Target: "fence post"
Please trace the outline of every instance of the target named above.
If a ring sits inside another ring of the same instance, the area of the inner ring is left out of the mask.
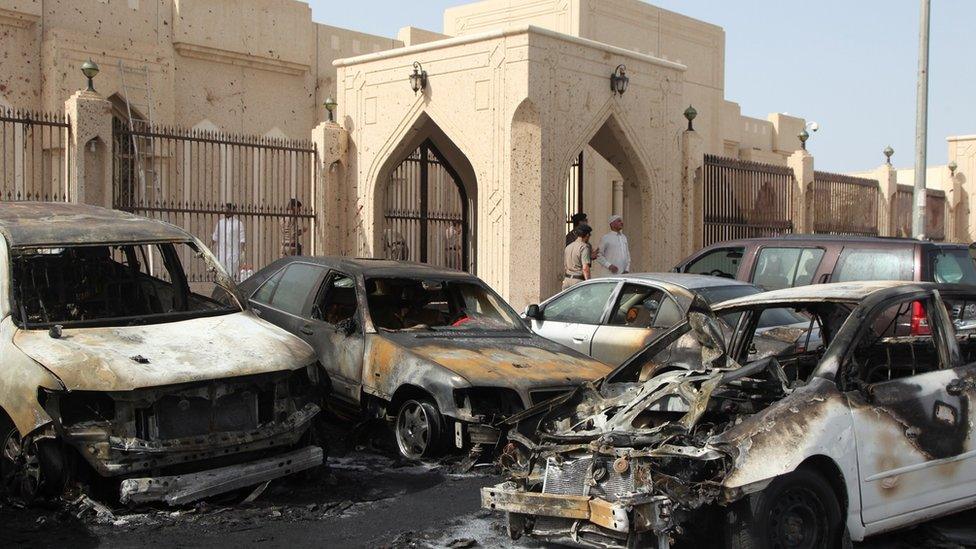
[[[879,225],[879,236],[892,236],[892,220],[895,213],[893,210],[894,206],[894,196],[897,190],[897,174],[895,169],[889,164],[883,164],[875,170],[874,178],[878,181],[879,187],[878,205]]]
[[[682,218],[686,221],[682,227],[681,252],[682,257],[689,255],[695,251],[703,245],[703,230],[704,226],[703,205],[704,140],[695,130],[685,130],[682,134],[682,186],[681,190],[682,210]]]
[[[348,228],[346,206],[347,199],[342,184],[347,164],[348,140],[348,132],[334,121],[324,121],[314,128],[312,134],[312,141],[316,149],[316,159],[314,167],[314,199],[316,215],[315,255],[340,255],[347,248],[344,236]]]
[[[813,182],[815,177],[814,162],[814,157],[804,149],[799,149],[787,158],[787,166],[793,170],[795,185],[793,195],[793,233],[813,233],[813,222],[812,218],[813,210],[812,202],[813,198]]]
[[[106,207],[112,207],[112,104],[94,92],[81,90],[72,95],[65,103],[65,112],[70,122],[70,134],[68,145],[70,162],[68,168],[69,194],[70,200],[74,202]]]

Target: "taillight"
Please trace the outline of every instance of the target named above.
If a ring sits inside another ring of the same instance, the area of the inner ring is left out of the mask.
[[[911,336],[927,335],[931,335],[931,328],[923,305],[921,301],[915,301],[912,305],[911,328]]]

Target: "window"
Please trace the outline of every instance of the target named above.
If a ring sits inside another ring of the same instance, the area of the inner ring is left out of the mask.
[[[912,280],[914,272],[913,248],[866,249],[860,248],[845,248],[839,258],[831,280],[837,282],[875,280]]]
[[[355,283],[351,277],[340,273],[333,273],[322,286],[317,302],[312,311],[312,317],[334,325],[344,320],[352,318],[356,315],[357,305]]]
[[[970,364],[976,362],[976,295],[954,296],[942,295],[950,320],[952,321],[955,334],[964,364]]]
[[[744,247],[734,247],[732,248],[723,248],[712,251],[694,260],[685,268],[685,272],[695,274],[702,274],[718,276],[732,279],[736,278],[740,267],[742,258],[744,254]]]
[[[325,268],[307,263],[292,263],[285,270],[278,284],[270,303],[272,307],[294,315],[301,315],[303,307],[312,289]]]
[[[976,284],[976,265],[968,250],[964,249],[941,249],[930,254],[930,266],[934,282],[943,283],[953,283]]]
[[[276,288],[281,279],[285,269],[283,268],[274,274],[262,284],[258,290],[253,294],[252,299],[260,303],[269,304]]]
[[[847,364],[847,375],[863,384],[872,384],[941,369],[940,358],[929,320],[929,301],[905,301],[885,308],[867,323],[867,327],[854,347]]]
[[[668,327],[682,320],[683,316],[677,305],[659,289],[635,284],[625,284],[619,295],[609,321],[609,325],[639,328]]]
[[[595,325],[600,323],[607,303],[617,284],[612,282],[599,282],[595,283],[577,285],[568,292],[557,298],[546,305],[543,312],[543,320],[560,322],[590,324]]]
[[[464,280],[444,280],[393,278],[374,278],[365,280],[367,302],[370,316],[374,325],[379,329],[389,331],[412,330],[504,331],[524,331],[525,327],[516,313],[495,294],[481,285]]]
[[[761,249],[757,257],[753,280],[755,284],[766,290],[771,290],[811,284],[824,254],[824,250],[819,248],[775,248],[767,247]]]

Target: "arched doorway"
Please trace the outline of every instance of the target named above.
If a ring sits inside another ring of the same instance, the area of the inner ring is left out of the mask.
[[[402,161],[391,173],[384,195],[384,225],[382,237],[384,258],[420,262],[438,266],[467,271],[471,270],[469,237],[470,230],[467,194],[458,174],[429,138]]]

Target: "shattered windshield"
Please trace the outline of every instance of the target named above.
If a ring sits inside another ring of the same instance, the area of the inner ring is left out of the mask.
[[[27,328],[37,328],[56,324],[79,325],[121,326],[171,321],[240,311],[241,307],[234,297],[232,284],[218,266],[212,265],[192,242],[176,243],[102,245],[61,247],[33,247],[13,250],[11,261],[12,284],[16,318]],[[190,278],[188,273],[202,273]]]
[[[515,312],[496,295],[478,284],[465,281],[444,281],[421,279],[387,278],[366,279],[367,299],[370,316],[377,329],[388,331],[416,330],[499,331],[524,330],[524,326]]]

